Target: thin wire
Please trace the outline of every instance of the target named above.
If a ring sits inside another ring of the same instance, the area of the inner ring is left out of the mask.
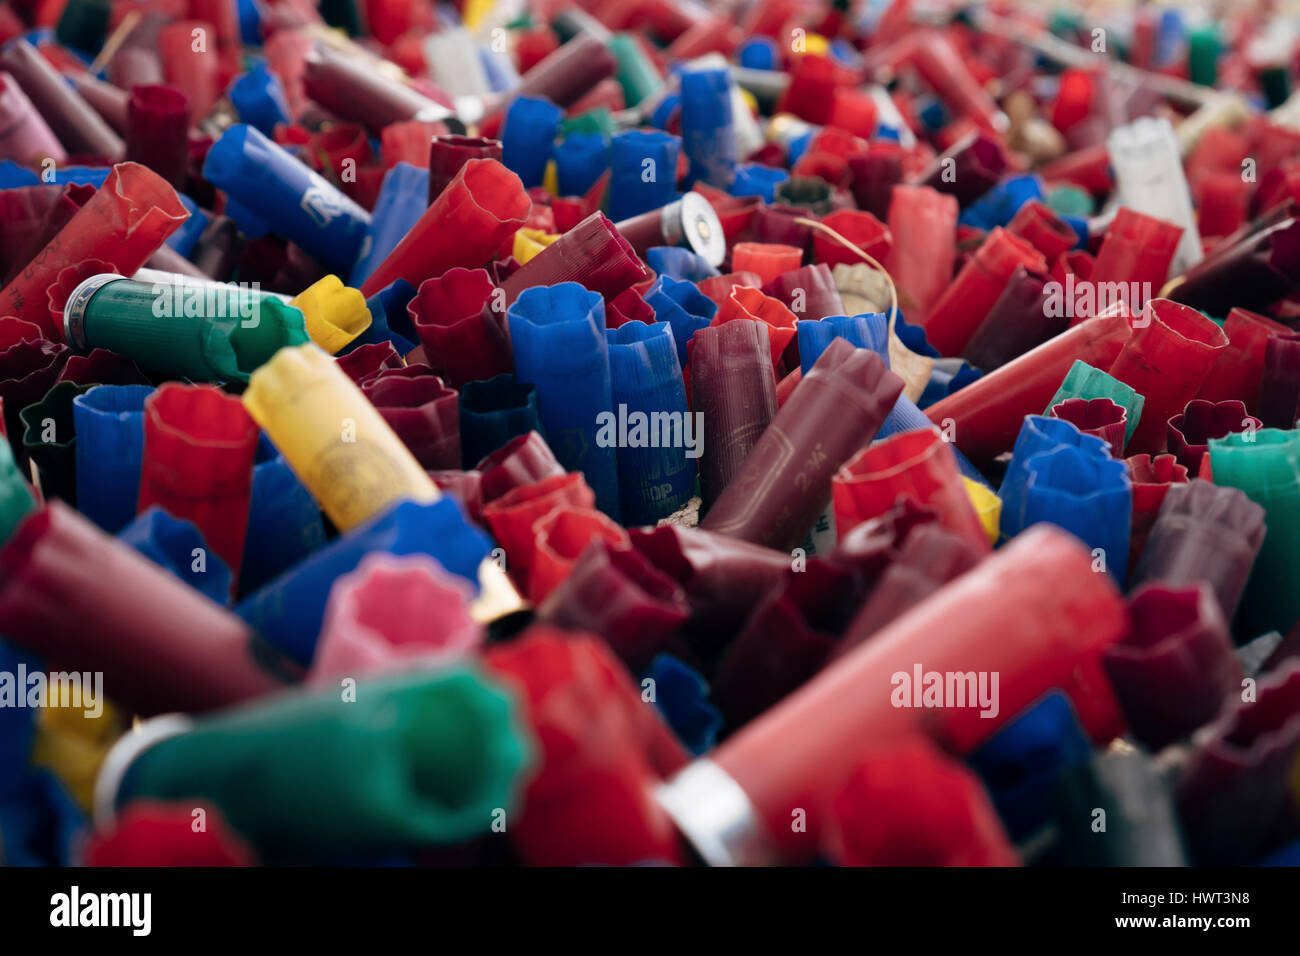
[[[819,230],[857,254],[883,276],[888,284],[890,295],[890,307],[889,326],[891,330],[895,328],[898,311],[898,292],[894,282],[888,271],[874,258],[857,245],[832,228],[821,222],[807,218],[799,217],[794,219],[795,223]]]
[[[119,48],[126,40],[142,17],[141,13],[135,9],[126,14],[116,30],[110,35],[93,61],[87,68],[87,72],[93,75],[99,73],[113,57]]]

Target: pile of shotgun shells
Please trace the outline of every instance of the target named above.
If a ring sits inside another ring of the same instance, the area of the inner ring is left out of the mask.
[[[863,0],[15,0],[0,6],[0,718],[0,862],[10,865],[1300,865],[1300,91],[1300,19],[1263,3],[1104,6]]]

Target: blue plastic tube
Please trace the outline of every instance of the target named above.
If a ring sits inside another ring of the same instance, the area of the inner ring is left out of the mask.
[[[998,492],[1003,503],[1000,528],[1004,536],[1012,537],[1025,528],[1022,517],[1029,474],[1028,463],[1032,458],[1061,446],[1074,446],[1093,456],[1109,458],[1109,446],[1097,436],[1086,435],[1070,422],[1045,416],[1026,416],[1014,445],[1011,459]]]
[[[535,286],[524,291],[507,312],[515,363],[515,374],[520,381],[536,385],[544,435],[559,461],[569,470],[583,472],[601,510],[617,521],[620,514],[616,448],[597,445],[597,414],[612,410],[609,352],[605,334],[604,303],[602,297],[573,281],[550,286]]]
[[[41,179],[33,172],[9,159],[0,159],[0,189],[18,188],[30,186],[41,185]]]
[[[128,386],[100,385],[75,398],[73,402],[74,423],[76,432],[77,492],[78,511],[106,532],[115,534],[135,518],[141,474],[144,437],[144,402],[154,390],[148,386],[132,385]]]
[[[326,534],[320,510],[314,499],[267,437],[261,434],[255,460],[247,530],[238,585],[240,594],[249,594],[273,579],[325,544]]]
[[[917,402],[919,408],[924,409],[950,395],[982,377],[983,372],[963,360],[957,359],[940,359],[935,362],[925,389]]]
[[[1090,231],[1088,220],[1082,217],[1062,214],[1061,218],[1075,233],[1078,239],[1073,249],[1085,249],[1089,243],[1090,237]]]
[[[542,185],[547,164],[553,155],[555,140],[565,112],[545,98],[524,96],[514,99],[507,112],[501,134],[503,164],[518,175],[525,189],[537,187]]]
[[[1300,839],[1284,846],[1280,849],[1268,855],[1255,865],[1265,867],[1300,867]]]
[[[681,125],[683,145],[690,162],[690,176],[693,181],[700,180],[723,189],[730,187],[736,175],[736,146],[733,121],[729,71],[720,69],[683,72],[681,76]]]
[[[103,185],[111,171],[111,167],[77,166],[70,166],[53,169],[52,184],[63,185],[70,183],[89,185],[97,188]]]
[[[166,241],[166,245],[183,257],[190,257],[209,222],[209,217],[204,213],[193,199],[183,193],[177,193],[178,198],[190,215]]]
[[[229,128],[209,151],[203,167],[203,177],[253,213],[272,230],[301,247],[334,272],[348,275],[354,267],[371,220],[370,214],[318,174],[248,124],[237,124]]]
[[[894,330],[901,343],[911,351],[926,357],[941,358],[939,351],[929,344],[923,327],[919,325],[913,325],[908,323],[902,310],[898,309],[896,316]]]
[[[231,573],[224,561],[208,547],[200,531],[191,521],[174,518],[159,506],[153,506],[140,514],[117,535],[120,540],[171,573],[178,579],[222,606],[230,602]]]
[[[371,325],[337,354],[343,355],[369,344],[391,343],[399,355],[405,356],[419,345],[418,336],[406,308],[416,294],[416,288],[404,279],[397,279],[391,284],[368,298],[366,304],[371,316]]]
[[[325,606],[333,581],[356,568],[366,555],[378,551],[397,555],[428,554],[435,558],[444,568],[466,580],[477,594],[477,569],[492,547],[490,539],[470,524],[452,498],[444,498],[432,503],[401,502],[383,514],[335,539],[239,603],[234,611],[268,642],[305,666],[311,661],[322,625]]]
[[[690,249],[680,246],[655,246],[646,251],[646,262],[650,269],[660,276],[667,276],[677,280],[692,283],[697,283],[707,278],[718,276],[720,272],[704,258]]]
[[[1032,173],[1005,179],[961,212],[958,223],[986,230],[1008,224],[1022,205],[1032,200],[1043,200],[1045,195],[1041,179]]]
[[[853,316],[829,316],[819,320],[801,320],[796,323],[798,345],[802,374],[807,375],[817,360],[835,338],[844,338],[856,347],[869,349],[881,356],[886,368],[889,368],[887,317],[882,313],[870,313]]]
[[[617,438],[620,497],[623,519],[629,527],[652,524],[683,507],[695,493],[698,459],[703,443],[701,416],[690,416],[682,373],[671,328],[666,322],[646,323],[634,320],[606,333],[609,349],[613,401],[611,431]],[[626,421],[626,435],[621,434]]]
[[[1024,841],[1056,817],[1053,796],[1057,781],[1068,769],[1085,764],[1091,758],[1091,744],[1081,728],[1068,697],[1060,690],[1050,692],[1015,718],[969,757],[969,763],[983,779],[1000,817],[1014,841]]]
[[[495,93],[507,92],[519,84],[520,76],[509,55],[506,51],[497,52],[488,47],[478,47],[478,58],[483,67],[491,91]]]
[[[253,69],[234,80],[229,89],[229,98],[241,121],[254,127],[268,137],[273,136],[276,123],[291,123],[291,115],[281,80],[263,63],[259,63]]]
[[[689,360],[688,343],[697,331],[708,326],[717,313],[718,307],[713,301],[704,296],[692,282],[678,280],[666,275],[659,275],[645,296],[646,302],[655,310],[656,320],[670,324],[677,348],[679,363],[685,368]]]
[[[773,38],[765,36],[757,35],[746,38],[737,50],[737,61],[740,66],[751,69],[766,70],[774,70],[780,68],[781,58],[780,48]]]
[[[24,762],[16,774],[5,781],[0,791],[0,831],[4,836],[5,863],[9,866],[69,866],[73,852],[83,844],[87,820],[84,813],[55,772]],[[9,707],[4,710],[24,715],[17,718],[31,726],[32,709]]]
[[[554,149],[558,187],[562,196],[584,196],[609,167],[610,146],[602,133],[578,133],[568,134]]]
[[[360,248],[360,257],[351,272],[349,283],[352,287],[360,287],[397,246],[426,210],[430,174],[428,169],[398,162],[384,176],[372,216]]]
[[[1,803],[24,771],[29,768],[29,754],[34,734],[34,721],[37,711],[32,708],[8,706],[0,709],[0,801]],[[15,674],[20,664],[25,665],[31,672],[42,668],[41,662],[27,650],[0,639],[0,673]]]
[[[879,441],[892,435],[907,431],[922,429],[933,429],[935,425],[916,404],[905,395],[900,395],[878,432],[875,440]],[[982,474],[961,452],[953,443],[952,448],[960,473],[971,480],[991,489],[988,481]]]
[[[918,116],[926,132],[932,134],[936,133],[952,122],[953,118],[951,113],[942,101],[934,97],[918,100]]]
[[[225,214],[235,222],[239,231],[248,239],[262,238],[271,232],[271,228],[261,219],[241,204],[233,197],[228,195],[225,207]]]
[[[1156,40],[1155,65],[1163,65],[1171,61],[1180,54],[1180,47],[1185,42],[1187,30],[1181,11],[1173,6],[1161,10]]]
[[[660,712],[686,748],[697,756],[713,747],[723,722],[722,714],[709,701],[709,687],[704,678],[696,671],[672,655],[660,654],[654,658],[644,676],[653,680],[656,691],[654,701]]]
[[[759,196],[765,203],[770,204],[775,201],[775,191],[781,184],[789,180],[790,176],[786,170],[754,163],[740,165],[737,169],[736,176],[729,189],[730,194],[737,197]]]
[[[542,432],[536,385],[520,382],[512,373],[504,373],[483,381],[473,381],[465,384],[459,395],[459,422],[463,468],[469,469],[514,438],[532,431]]]
[[[813,127],[791,139],[787,145],[787,164],[793,167],[806,152],[815,136],[821,131],[822,127]]]
[[[663,97],[654,108],[649,118],[649,125],[661,129],[667,129],[674,116],[679,113],[682,101],[680,94],[671,93]]]
[[[608,216],[616,222],[665,206],[677,198],[677,166],[681,148],[680,138],[661,131],[649,130],[631,130],[614,136],[611,145],[611,173]]]
[[[261,26],[263,11],[260,0],[236,0],[240,31],[241,41],[246,46],[257,47],[262,45]]]
[[[1106,568],[1122,587],[1126,580],[1132,510],[1132,485],[1125,462],[1092,454],[1079,446],[1063,445],[1031,457],[1025,465],[1029,475],[1024,498],[1021,523],[1025,528],[1039,522],[1048,522],[1072,533],[1096,554],[1099,549]]]

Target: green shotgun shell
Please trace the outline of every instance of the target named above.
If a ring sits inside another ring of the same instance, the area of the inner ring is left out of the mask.
[[[1265,97],[1266,105],[1270,110],[1278,107],[1289,98],[1291,91],[1288,71],[1284,65],[1268,65],[1257,70],[1256,76]]]
[[[618,62],[616,78],[622,87],[626,105],[632,108],[655,96],[663,89],[664,83],[656,68],[643,51],[634,35],[626,33],[617,33],[610,38],[608,46]]]
[[[1223,42],[1216,24],[1210,23],[1190,31],[1187,36],[1189,77],[1193,83],[1205,86],[1216,86],[1218,75],[1218,62],[1223,50]]]
[[[1276,629],[1285,634],[1300,616],[1300,590],[1294,584],[1300,573],[1300,431],[1268,428],[1232,434],[1208,442],[1214,484],[1237,488],[1265,509],[1265,538],[1254,565],[1236,617],[1240,633],[1253,636]]]
[[[270,860],[337,859],[342,855],[459,842],[491,831],[494,822],[517,807],[531,753],[531,739],[513,692],[469,664],[394,676],[345,680],[325,690],[298,688],[202,719],[170,714],[146,722],[122,740],[106,758],[95,785],[95,813],[103,823],[134,799],[189,800],[219,808],[233,827]]]
[[[19,524],[29,515],[37,510],[37,504],[30,488],[24,479],[14,459],[9,441],[0,440],[0,543],[7,541]]]
[[[1131,438],[1141,416],[1145,398],[1130,386],[1117,380],[1107,373],[1091,366],[1081,360],[1075,360],[1058,390],[1042,414],[1049,414],[1053,406],[1072,398],[1092,399],[1106,397],[1127,410],[1127,421],[1125,439],[1126,444]]]
[[[140,367],[198,382],[248,382],[249,375],[283,347],[304,344],[309,341],[302,312],[281,298],[256,289],[175,275],[171,281],[143,282],[108,273],[88,277],[72,291],[64,311],[64,337],[71,347],[85,353],[98,346],[134,359]]]
[[[31,404],[20,411],[20,420],[23,425],[22,443],[25,453],[38,470],[42,492],[45,498],[57,497],[76,507],[74,399],[95,386],[64,381],[54,385],[39,402]]]

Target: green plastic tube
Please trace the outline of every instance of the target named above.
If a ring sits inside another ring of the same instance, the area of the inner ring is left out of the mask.
[[[8,441],[0,440],[0,542],[7,541],[19,524],[30,514],[37,510],[37,504],[30,488],[24,479],[14,459],[11,447]]]
[[[1130,440],[1136,428],[1144,406],[1145,398],[1130,386],[1119,381],[1107,373],[1079,360],[1075,360],[1058,390],[1043,413],[1049,414],[1052,407],[1071,398],[1093,399],[1098,398],[1108,398],[1128,411],[1125,438],[1125,445]]]
[[[279,348],[304,344],[309,341],[302,312],[277,296],[244,287],[177,276],[170,282],[139,281],[112,274],[100,274],[86,279],[72,291],[64,311],[64,335],[70,346],[84,353],[97,346],[132,358],[143,368],[200,382],[248,382],[251,373],[271,358]]]
[[[40,401],[22,409],[19,416],[23,426],[22,445],[27,456],[37,467],[42,492],[45,498],[57,497],[75,507],[76,501],[74,399],[94,386],[64,381],[54,385]]]
[[[1047,193],[1046,204],[1056,212],[1062,215],[1081,217],[1091,216],[1095,213],[1096,205],[1089,193],[1079,187],[1067,184],[1054,187]]]
[[[296,690],[197,721],[177,714],[156,718],[123,739],[107,757],[96,784],[95,814],[105,821],[135,799],[188,800],[219,808],[235,829],[272,861],[336,858],[346,854],[417,848],[462,841],[491,831],[494,822],[514,810],[532,750],[514,694],[468,665],[355,683],[340,678],[340,686],[321,693]]]
[[[1257,80],[1264,95],[1266,105],[1269,110],[1280,106],[1291,96],[1291,86],[1288,72],[1285,66],[1279,65],[1272,65],[1256,71]]]
[[[622,88],[626,105],[631,108],[656,95],[663,88],[663,81],[654,65],[645,54],[634,36],[627,33],[617,33],[611,37],[607,47],[617,60],[616,77]]]
[[[1216,24],[1210,23],[1190,31],[1187,38],[1188,48],[1188,73],[1192,82],[1199,85],[1212,87],[1217,84],[1218,71],[1217,66],[1219,57],[1223,49],[1223,44]]]
[[[1049,29],[1051,33],[1059,37],[1072,38],[1083,28],[1083,22],[1079,13],[1066,7],[1058,7],[1052,10],[1049,21]]]
[[[564,119],[561,123],[560,130],[560,135],[566,137],[575,133],[600,133],[608,138],[619,132],[618,127],[611,113],[607,107],[599,106],[575,116]]]
[[[1253,636],[1275,630],[1287,634],[1300,617],[1300,591],[1295,582],[1300,579],[1300,430],[1261,429],[1253,432],[1236,433],[1208,442],[1214,484],[1237,488],[1265,509],[1266,533],[1238,612],[1239,631]]]

